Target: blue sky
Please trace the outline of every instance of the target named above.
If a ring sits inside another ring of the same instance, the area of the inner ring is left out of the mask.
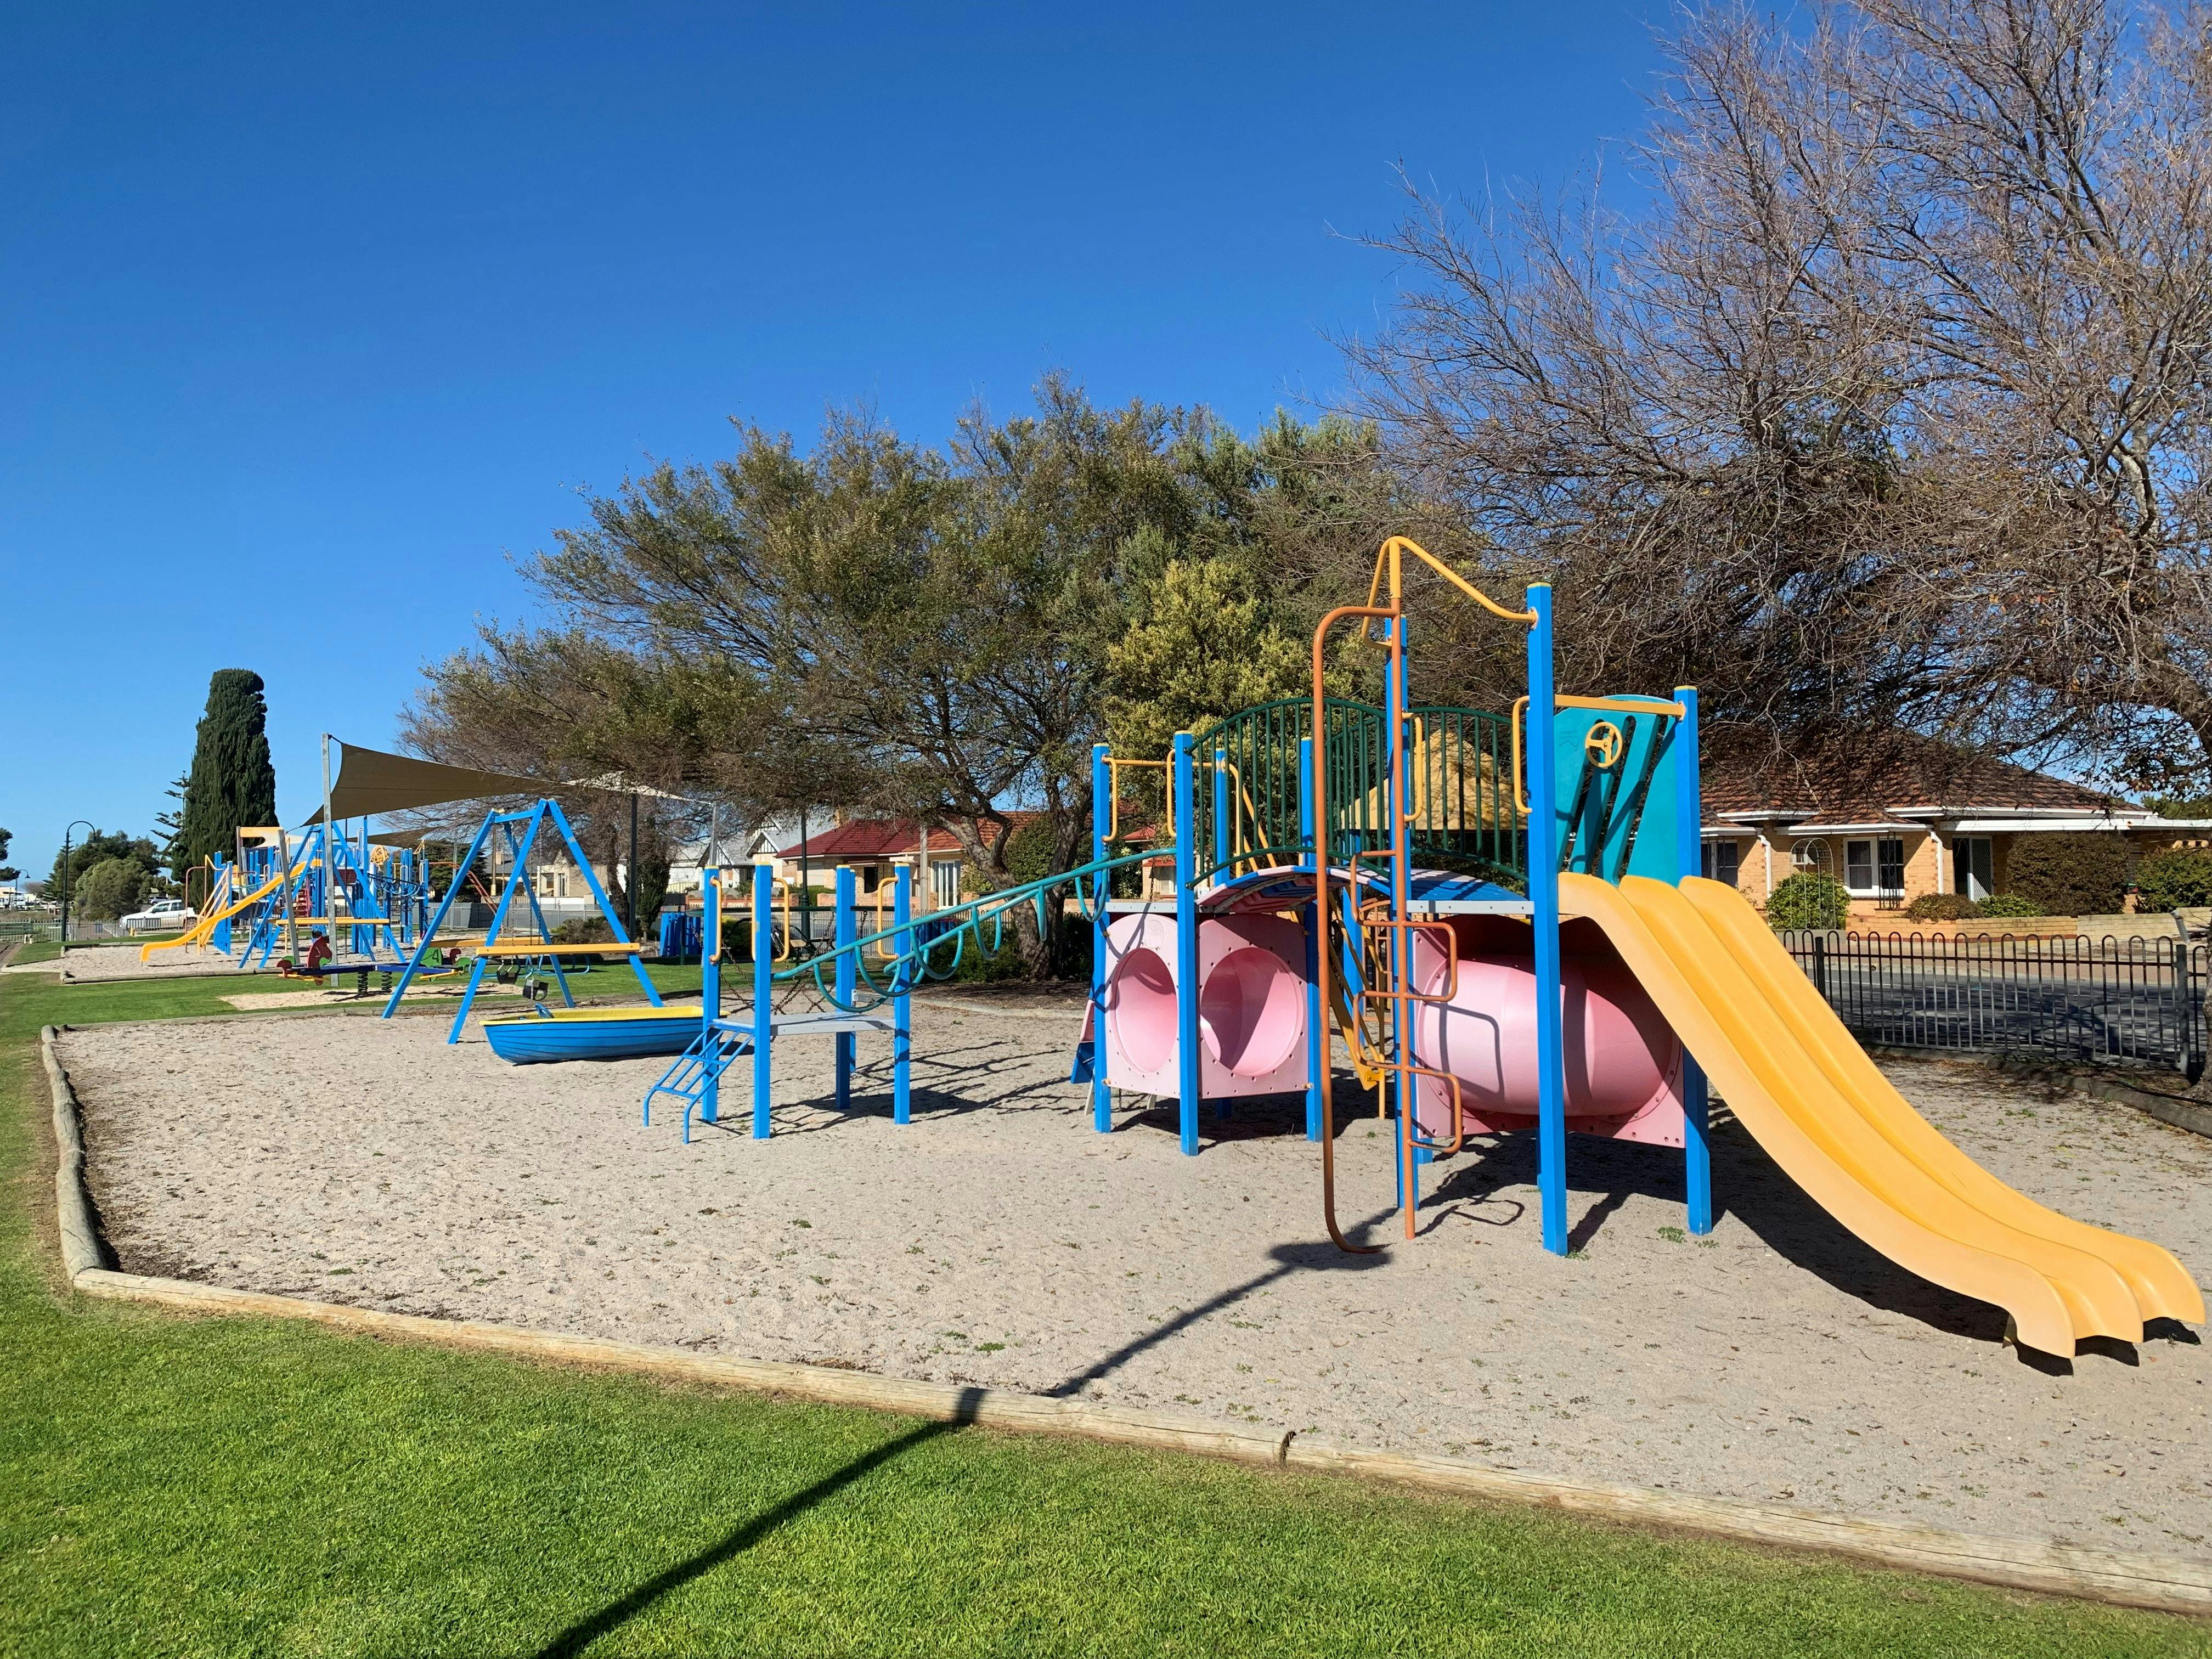
[[[704,460],[727,451],[731,416],[806,434],[830,405],[866,400],[908,435],[935,441],[971,398],[1012,410],[1046,368],[1065,368],[1102,398],[1206,404],[1243,428],[1340,386],[1334,336],[1373,326],[1396,281],[1389,261],[1341,239],[1398,216],[1395,161],[1447,191],[1564,182],[1638,127],[1655,58],[1645,0],[1576,6],[842,7],[353,8],[12,7],[0,27],[0,588],[13,602],[0,810],[26,873],[42,875],[70,818],[147,832],[189,750],[212,669],[246,665],[268,679],[283,812],[298,818],[315,795],[317,733],[384,744],[425,663],[466,644],[477,618],[529,614],[511,564],[648,457]]]

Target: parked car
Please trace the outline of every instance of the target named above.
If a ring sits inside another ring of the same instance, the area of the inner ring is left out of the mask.
[[[169,897],[157,900],[147,908],[123,916],[120,925],[125,932],[182,929],[196,914],[181,898]]]

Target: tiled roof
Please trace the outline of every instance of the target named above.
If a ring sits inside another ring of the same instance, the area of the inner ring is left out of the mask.
[[[779,859],[797,860],[803,856],[809,863],[868,862],[916,855],[920,849],[920,825],[911,819],[854,819],[779,850]],[[931,858],[959,853],[958,842],[948,829],[933,825],[931,833]],[[1008,814],[1017,830],[1038,813],[1015,811]]]
[[[2036,810],[2072,811],[2106,810],[2123,804],[2081,786],[1917,734],[1889,731],[1794,743],[1752,728],[1715,726],[1706,730],[1701,758],[1701,797],[1707,822],[1726,821],[1727,814],[1776,811],[1834,823],[1878,821],[1903,808],[1938,808],[1956,811]]]

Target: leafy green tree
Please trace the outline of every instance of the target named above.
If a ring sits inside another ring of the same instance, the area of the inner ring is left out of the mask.
[[[2008,862],[2008,890],[2032,900],[2051,915],[2106,915],[2118,912],[2130,877],[2130,851],[2126,837],[2112,830],[2025,835],[2014,837]]]
[[[1109,738],[1117,754],[1149,759],[1163,757],[1178,731],[1193,730],[1248,707],[1310,690],[1310,664],[1302,643],[1285,633],[1263,599],[1248,591],[1234,561],[1218,557],[1191,562],[1169,562],[1139,617],[1106,652],[1112,689],[1106,704]]]
[[[3,828],[0,828],[0,860],[4,860],[7,856],[12,837],[10,832]],[[20,871],[0,861],[0,881],[14,880],[21,874]]]
[[[276,814],[276,781],[266,732],[264,684],[259,675],[243,669],[221,669],[212,674],[205,710],[198,726],[193,761],[185,785],[176,833],[169,848],[171,872],[178,878],[210,854],[230,854],[238,827],[273,823]]]
[[[75,893],[86,872],[100,863],[113,859],[136,863],[150,878],[161,868],[155,843],[149,838],[130,836],[126,832],[106,832],[94,828],[84,842],[72,844],[69,850],[67,881],[74,908]],[[63,895],[64,884],[64,859],[58,849],[45,891],[58,902]]]
[[[2212,852],[2199,848],[2172,848],[2145,854],[2136,868],[2136,883],[2141,908],[2161,911],[2212,904]]]
[[[110,857],[90,866],[72,887],[72,907],[78,915],[92,920],[114,920],[137,908],[144,897],[151,873],[137,859]]]

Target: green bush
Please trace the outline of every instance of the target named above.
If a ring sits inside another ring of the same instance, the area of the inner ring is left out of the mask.
[[[1917,921],[1956,921],[1973,918],[1982,914],[1982,908],[1964,895],[1954,893],[1930,893],[1916,897],[1905,908],[1905,914],[1907,919]]]
[[[2212,851],[2176,848],[2148,854],[2137,866],[2136,879],[2140,909],[2167,911],[2180,908],[2212,904]]]
[[[1778,931],[1839,929],[1845,926],[1849,913],[1849,896],[1842,884],[1831,877],[1811,872],[1802,872],[1790,876],[1777,886],[1768,899],[1766,915],[1771,926]]]
[[[150,872],[137,860],[112,857],[91,866],[73,885],[71,904],[77,915],[90,920],[115,920],[140,908]]]
[[[1984,917],[2000,918],[2022,918],[2044,916],[2048,913],[2033,899],[2017,892],[2003,892],[1992,895],[1978,903],[1978,914]]]
[[[2008,890],[2040,904],[2043,914],[2056,915],[2104,915],[2118,912],[2129,881],[2130,859],[2126,838],[2116,830],[2016,835],[2009,852]]]

